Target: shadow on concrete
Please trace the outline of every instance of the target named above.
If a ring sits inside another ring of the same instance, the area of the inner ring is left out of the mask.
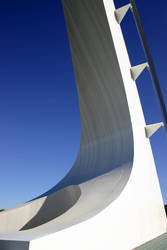
[[[54,219],[63,214],[73,206],[78,200],[81,194],[81,191],[79,186],[69,186],[52,194],[47,197],[44,203],[36,215],[27,223],[19,230],[21,231],[31,229],[37,227]]]
[[[14,241],[4,240],[0,240],[0,250],[29,250],[29,242],[19,241]]]

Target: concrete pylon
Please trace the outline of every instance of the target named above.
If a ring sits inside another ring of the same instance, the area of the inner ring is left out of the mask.
[[[80,107],[81,127],[81,141],[76,160],[67,174],[49,190],[35,199],[20,206],[0,213],[0,239],[5,241],[5,249],[19,250],[19,246],[10,248],[11,243],[7,241],[30,241],[29,250],[68,250],[103,250],[126,250],[133,249],[166,232],[166,217],[154,161],[149,140],[146,137],[144,131],[145,123],[139,97],[129,71],[131,66],[121,30],[115,19],[115,8],[113,0],[62,0],[63,8],[71,51],[72,61],[78,93],[78,98]],[[4,247],[4,242],[0,242],[0,250]],[[57,85],[61,84],[58,80]]]
[[[120,24],[127,12],[131,6],[131,4],[128,4],[120,8],[115,10],[115,17],[118,23],[119,24]]]
[[[131,76],[134,81],[137,79],[147,66],[148,69],[149,66],[147,62],[142,64],[141,64],[131,67],[130,72],[131,72]]]
[[[164,123],[162,122],[158,123],[152,124],[146,126],[145,129],[146,137],[149,138],[161,127],[164,127]]]

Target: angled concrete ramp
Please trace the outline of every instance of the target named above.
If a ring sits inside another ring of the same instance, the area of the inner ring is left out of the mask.
[[[128,105],[122,78],[117,57],[106,16],[103,1],[98,1],[76,0],[68,1],[62,1],[65,15],[71,51],[80,106],[81,124],[81,144],[79,153],[75,163],[68,174],[60,183],[43,195],[47,195],[60,189],[68,185],[77,185],[108,172],[119,167],[123,164],[128,163],[132,165],[133,157],[133,141],[132,128]]]
[[[116,249],[129,250],[138,246],[152,238],[164,233],[166,229],[166,222],[162,199],[149,141],[145,134],[145,123],[136,87],[130,73],[131,67],[120,27],[115,18],[115,8],[112,0],[62,0],[70,46],[80,106],[81,132],[81,142],[78,156],[70,171],[55,187],[31,201],[18,207],[0,213],[0,239],[7,240],[30,241],[30,250],[68,250],[107,250]]]

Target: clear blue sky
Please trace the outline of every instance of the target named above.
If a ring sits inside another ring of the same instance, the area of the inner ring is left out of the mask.
[[[77,94],[64,19],[60,0],[49,0],[45,1],[35,0],[31,1],[17,0],[6,0],[1,3],[0,14],[0,167],[1,171],[0,178],[0,208],[8,208],[25,202],[46,191],[57,183],[71,167],[76,158],[80,142],[80,121]],[[166,46],[167,42],[167,24],[166,11],[167,3],[161,0],[157,1],[136,0],[155,64],[163,93],[167,104],[166,62],[167,54]],[[137,81],[138,88],[146,119],[147,124],[161,121],[161,116],[148,72],[146,70]],[[151,139],[152,146],[164,200],[167,202],[167,138],[161,128]],[[145,61],[144,55],[135,26],[132,15],[129,11],[121,26],[123,31],[132,65],[136,65]],[[125,4],[129,1],[115,0],[116,8]]]

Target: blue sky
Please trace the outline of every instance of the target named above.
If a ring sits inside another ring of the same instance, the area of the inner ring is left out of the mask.
[[[25,202],[44,192],[56,184],[67,172],[71,167],[76,158],[80,142],[80,119],[77,95],[66,29],[60,0],[54,0],[42,1],[6,0],[1,3],[0,14],[0,116],[0,167],[1,171],[0,178],[0,208],[8,208]],[[167,86],[166,82],[167,34],[166,30],[167,22],[165,8],[166,3],[161,0],[153,1],[136,0],[141,16],[147,38],[155,64],[163,93],[167,106]],[[161,121],[161,116],[148,71],[144,71],[138,80],[137,84],[147,124]],[[164,200],[167,204],[167,137],[161,128],[151,139],[152,146]],[[145,57],[136,29],[132,15],[129,11],[126,17],[121,24],[132,65],[136,65],[145,61]],[[129,2],[127,1],[115,0],[116,8]]]

